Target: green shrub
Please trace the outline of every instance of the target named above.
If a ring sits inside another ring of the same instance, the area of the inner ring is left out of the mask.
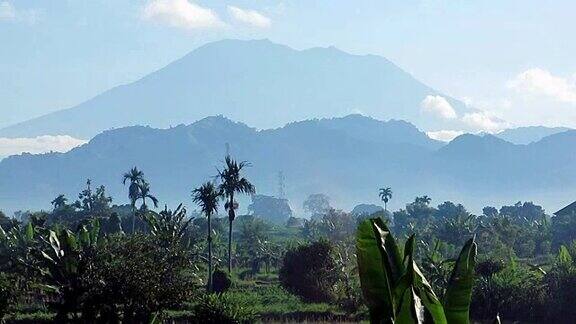
[[[219,269],[215,269],[212,275],[212,283],[213,287],[212,291],[216,293],[223,293],[227,291],[230,287],[231,285],[231,280],[229,274]]]
[[[253,309],[246,303],[242,303],[238,299],[232,300],[227,293],[222,294],[212,294],[203,296],[193,310],[193,314],[190,320],[194,323],[213,323],[217,324],[224,323],[250,323],[256,321],[256,315]]]
[[[0,273],[0,319],[2,319],[7,312],[12,302],[13,298],[13,290],[14,288],[9,279],[7,275],[3,273]]]
[[[495,268],[485,270],[483,275],[477,279],[473,295],[471,309],[473,317],[481,319],[490,319],[494,317],[494,314],[499,313],[503,319],[510,319],[534,322],[539,322],[545,319],[543,318],[545,310],[543,306],[547,299],[545,287],[542,283],[543,274],[541,272],[532,270],[526,266],[512,262],[505,267],[498,270]]]
[[[287,251],[283,259],[283,264],[279,273],[279,279],[282,286],[288,291],[300,297],[305,301],[310,302],[332,302],[336,299],[335,286],[339,279],[335,269],[337,265],[332,255],[332,247],[328,241],[319,241],[306,245],[301,245]]]
[[[167,309],[176,308],[184,301],[193,296],[193,292],[201,290],[190,270],[190,255],[178,246],[174,246],[167,248],[160,245],[156,237],[138,234],[130,236],[120,236],[110,237],[100,249],[93,265],[93,270],[88,280],[91,288],[84,301],[83,316],[88,319],[97,318],[101,321],[115,322],[119,314],[123,314],[123,322],[146,322],[156,313]]]

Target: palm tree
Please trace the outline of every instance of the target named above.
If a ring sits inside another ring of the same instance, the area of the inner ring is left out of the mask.
[[[392,193],[393,193],[390,187],[385,187],[387,188],[380,188],[379,191],[379,195],[382,201],[384,202],[385,206],[385,211],[387,211],[387,204],[392,197]]]
[[[238,205],[234,198],[235,193],[254,194],[255,192],[255,187],[245,178],[241,176],[241,170],[250,165],[247,162],[243,161],[239,163],[227,155],[225,159],[225,167],[222,171],[218,171],[218,176],[221,182],[219,189],[225,200],[226,198],[225,208],[228,212],[229,220],[228,254],[228,270],[231,274],[232,264],[232,225],[236,215],[234,210],[238,208]]]
[[[207,216],[207,223],[208,261],[208,283],[207,288],[208,292],[212,292],[212,255],[211,216],[217,212],[218,206],[218,201],[221,195],[214,184],[211,182],[206,182],[201,186],[193,190],[192,195],[193,201],[199,205],[202,211]]]
[[[419,204],[428,205],[430,204],[431,200],[431,198],[429,196],[425,195],[424,196],[418,197],[415,198],[415,203]]]
[[[63,194],[59,194],[53,201],[50,201],[54,208],[54,210],[58,210],[63,208],[65,207],[68,200]]]
[[[147,182],[143,182],[139,184],[139,194],[138,198],[142,200],[142,204],[140,208],[142,211],[146,211],[148,208],[146,204],[146,200],[147,198],[151,199],[155,208],[159,207],[158,206],[158,200],[155,196],[150,193],[151,189],[150,188],[150,184]]]
[[[135,228],[135,224],[136,210],[135,205],[140,196],[140,185],[145,182],[144,175],[142,171],[137,169],[137,167],[133,167],[130,171],[125,173],[123,176],[123,184],[125,185],[128,180],[130,182],[128,196],[130,200],[133,214],[132,217],[132,233],[134,233]]]

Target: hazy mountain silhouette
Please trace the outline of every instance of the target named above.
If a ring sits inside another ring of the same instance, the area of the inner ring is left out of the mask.
[[[88,139],[105,130],[133,125],[147,125],[164,128],[182,123],[188,123],[208,116],[221,114],[259,128],[279,127],[291,121],[322,117],[342,116],[357,112],[384,120],[393,118],[407,120],[424,129],[453,129],[462,127],[458,121],[444,119],[421,111],[420,103],[428,95],[442,95],[423,84],[385,58],[372,55],[352,55],[334,48],[314,48],[300,51],[265,40],[242,41],[238,40],[224,40],[205,45],[163,68],[133,83],[116,87],[74,107],[1,129],[0,137],[28,137],[47,134],[66,134],[79,138]],[[445,96],[455,110],[461,113],[470,110],[462,103]]]
[[[246,125],[221,117],[208,117],[192,124],[165,129],[136,126],[107,131],[94,137],[90,142],[67,153],[13,156],[0,161],[0,207],[5,209],[49,207],[49,203],[56,195],[63,193],[74,199],[88,177],[96,184],[105,184],[117,202],[126,202],[126,188],[121,185],[121,174],[134,165],[145,171],[153,190],[161,200],[170,203],[186,202],[190,206],[190,190],[216,174],[216,167],[222,162],[227,142],[234,157],[253,163],[247,174],[261,194],[275,195],[278,187],[277,175],[280,170],[284,172],[287,196],[297,211],[308,194],[322,192],[328,194],[337,207],[350,209],[358,203],[379,203],[378,188],[385,185],[394,188],[394,197],[389,205],[392,209],[400,207],[416,195],[429,194],[438,203],[447,200],[457,201],[477,210],[488,204],[512,203],[519,200],[532,200],[552,209],[572,200],[576,192],[566,188],[576,188],[576,156],[573,150],[576,145],[576,130],[552,135],[530,145],[516,145],[493,136],[463,135],[446,145],[430,139],[411,124],[401,121],[384,122],[357,115],[346,117],[295,122],[280,128],[259,131]]]
[[[538,141],[547,136],[570,130],[570,128],[562,127],[529,126],[527,127],[522,127],[507,129],[495,135],[498,137],[515,144],[527,144]]]

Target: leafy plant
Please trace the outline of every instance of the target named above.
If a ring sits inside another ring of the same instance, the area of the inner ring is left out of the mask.
[[[50,291],[56,292],[60,300],[55,306],[57,313],[57,319],[61,321],[66,321],[69,314],[76,315],[76,312],[80,309],[81,299],[89,289],[84,280],[84,276],[89,272],[92,266],[92,261],[94,256],[100,228],[99,222],[95,220],[89,230],[86,226],[82,226],[78,233],[74,233],[67,229],[49,230],[47,237],[42,237],[42,242],[44,242],[44,248],[40,251],[41,259],[43,260],[42,265],[39,269],[45,283],[44,287]]]
[[[335,300],[335,286],[339,279],[337,269],[337,264],[332,254],[334,250],[328,241],[321,240],[307,245],[301,245],[293,249],[287,251],[283,259],[283,264],[280,270],[279,277],[280,282],[286,290],[300,297],[305,301],[310,302],[330,302]]]
[[[216,324],[225,323],[251,323],[255,321],[256,315],[253,309],[246,303],[240,303],[237,299],[233,300],[226,294],[216,295],[210,294],[202,297],[199,302],[194,308],[192,322],[195,323],[212,323]]]
[[[156,213],[152,211],[146,211],[142,212],[142,216],[149,229],[151,234],[159,238],[162,244],[172,245],[181,242],[193,218],[186,218],[186,209],[180,204],[174,211],[169,209],[165,205],[165,209],[159,213]]]
[[[101,318],[100,322],[115,322],[119,314],[123,314],[123,322],[130,323],[140,323],[147,322],[157,314],[164,310],[177,307],[185,300],[191,297],[197,290],[199,282],[192,268],[191,258],[189,253],[179,245],[164,246],[158,237],[140,234],[126,236],[120,235],[108,237],[99,249],[91,276],[87,278],[90,288],[88,295],[85,300],[84,313],[92,313],[94,318]]]
[[[476,245],[472,238],[465,244],[456,262],[449,281],[443,304],[439,299],[414,260],[415,250],[415,239],[413,235],[407,240],[402,253],[390,231],[381,219],[376,218],[360,222],[357,233],[357,258],[362,290],[370,311],[370,317],[371,323],[431,323],[440,324],[445,323],[454,324],[469,323],[469,311],[474,275],[476,252]]]
[[[231,284],[231,280],[229,274],[217,268],[213,271],[212,278],[212,282],[213,286],[212,291],[216,293],[221,293],[225,292],[230,288]]]

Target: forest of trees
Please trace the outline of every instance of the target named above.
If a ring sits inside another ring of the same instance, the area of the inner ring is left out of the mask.
[[[435,204],[429,195],[418,196],[401,210],[389,211],[388,202],[393,199],[393,187],[375,188],[374,195],[381,198],[383,206],[363,205],[350,212],[334,209],[325,194],[311,194],[302,207],[311,217],[307,219],[295,217],[287,200],[256,194],[257,189],[244,175],[249,163],[236,161],[228,155],[216,175],[205,175],[212,180],[190,188],[190,201],[170,208],[161,204],[142,170],[135,167],[118,178],[125,184],[129,203],[117,205],[107,193],[105,186],[87,181],[85,189],[73,200],[63,195],[55,197],[50,211],[18,211],[12,218],[0,212],[0,314],[7,322],[140,322],[241,323],[259,321],[381,321],[380,315],[396,318],[398,323],[418,323],[421,319],[413,313],[405,318],[402,307],[407,307],[403,297],[387,304],[380,298],[376,304],[368,291],[367,273],[377,273],[402,288],[401,297],[409,286],[415,294],[410,304],[416,312],[423,305],[422,322],[442,323],[444,313],[449,323],[467,323],[469,319],[492,322],[498,315],[503,321],[576,323],[576,311],[571,306],[571,296],[576,290],[576,214],[568,213],[552,216],[534,202],[521,202],[501,207],[486,206],[480,216],[470,213],[463,205],[448,201]],[[363,263],[368,241],[376,258],[392,253],[388,245],[393,237],[401,263],[379,263],[380,267]],[[470,291],[454,298],[454,282],[458,276],[469,278]],[[450,305],[467,301],[465,320],[455,320]],[[252,205],[239,206],[238,196],[252,196]],[[248,215],[237,214],[240,206],[250,211]],[[462,263],[471,269],[466,273],[456,265]],[[387,247],[378,250],[378,242]],[[402,277],[393,269],[401,269]]]

